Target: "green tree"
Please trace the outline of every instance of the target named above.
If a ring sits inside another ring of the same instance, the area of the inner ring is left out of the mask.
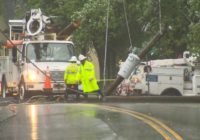
[[[189,29],[189,31],[187,35],[188,39],[188,47],[187,45],[188,50],[189,50],[193,53],[197,54],[197,55],[200,59],[200,38],[199,40],[200,36],[199,34],[200,30],[200,8],[199,10],[200,5],[200,1],[196,0],[189,0],[187,4],[188,6],[188,13],[187,18],[188,16],[188,21],[190,22]]]
[[[160,30],[160,24],[163,27],[167,27],[168,31],[165,35],[148,54],[149,59],[170,58],[176,58],[187,49],[194,52],[200,52],[199,41],[199,35],[198,33],[200,29],[199,21],[200,17],[200,0],[159,0],[154,1],[150,0],[110,0],[109,15],[108,42],[107,62],[108,70],[108,76],[116,75],[116,64],[119,59],[126,59],[130,45],[129,35],[128,35],[124,9],[124,5],[127,14],[128,24],[129,26],[132,46],[140,49],[144,48],[153,35]],[[46,0],[27,0],[24,9],[39,8],[47,15],[57,16],[56,23],[62,29],[67,25],[74,20],[81,20],[81,26],[74,34],[73,39],[76,46],[81,50],[78,51],[85,51],[91,44],[96,48],[98,55],[104,58],[105,37],[107,8],[108,0],[56,0],[52,1]],[[103,59],[100,59],[101,68],[103,66]]]

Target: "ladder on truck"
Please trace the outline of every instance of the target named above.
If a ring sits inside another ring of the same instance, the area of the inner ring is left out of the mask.
[[[22,40],[24,36],[25,30],[26,21],[24,20],[9,20],[9,25],[10,33],[10,37],[9,35],[10,40]]]

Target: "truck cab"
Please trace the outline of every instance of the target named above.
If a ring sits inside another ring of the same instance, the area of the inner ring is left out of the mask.
[[[44,40],[42,41],[25,41],[23,44],[22,48],[22,52],[19,64],[21,72],[20,71],[19,92],[20,98],[22,99],[32,93],[34,94],[36,93],[40,93],[44,92],[44,84],[47,71],[50,75],[52,92],[55,93],[65,93],[65,86],[63,77],[64,75],[65,70],[68,64],[68,60],[74,55],[74,47],[72,42],[68,41],[52,41]]]

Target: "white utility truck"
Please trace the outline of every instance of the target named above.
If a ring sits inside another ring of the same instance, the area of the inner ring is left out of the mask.
[[[47,35],[44,30],[46,24],[48,24],[48,18],[41,13],[40,9],[32,9],[29,19],[17,20],[9,20],[10,34],[10,39],[4,47],[5,56],[0,56],[0,70],[1,92],[1,96],[5,98],[6,96],[14,94],[18,96],[20,100],[24,100],[27,97],[33,96],[39,94],[61,94],[65,93],[64,74],[66,67],[71,56],[75,55],[73,42],[65,40],[56,40],[56,34]],[[48,75],[51,81],[47,81],[51,83],[46,83],[45,83]],[[45,87],[47,85],[50,90],[47,93]],[[50,84],[46,85],[45,84]]]
[[[195,96],[200,95],[200,66],[198,62],[197,64],[195,57],[191,56],[189,58],[189,52],[184,52],[183,58],[175,59],[153,60],[148,62],[148,65],[139,65],[140,70],[136,73],[131,75],[132,80],[133,79],[138,79],[134,86],[134,91],[141,94],[161,95],[182,96]],[[147,68],[147,66],[148,66],[149,70],[144,70],[141,68]]]

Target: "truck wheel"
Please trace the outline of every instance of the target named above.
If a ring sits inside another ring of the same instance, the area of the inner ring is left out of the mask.
[[[181,94],[178,90],[171,88],[169,89],[167,89],[160,94],[163,96],[181,96]]]
[[[20,101],[24,101],[26,97],[26,92],[25,83],[23,82],[21,82],[19,86],[19,99]]]
[[[1,86],[1,96],[4,98],[6,98],[7,85],[5,76],[3,76]]]

